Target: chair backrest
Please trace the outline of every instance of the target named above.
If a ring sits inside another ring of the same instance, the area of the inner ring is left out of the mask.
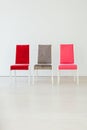
[[[15,63],[18,64],[29,64],[30,62],[30,55],[29,57],[30,52],[29,54],[30,49],[30,45],[16,45],[16,59]]]
[[[51,58],[52,60],[51,53],[51,45],[39,45],[38,48],[38,64],[51,64]]]
[[[73,44],[60,44],[60,64],[73,64],[74,62],[74,49]]]

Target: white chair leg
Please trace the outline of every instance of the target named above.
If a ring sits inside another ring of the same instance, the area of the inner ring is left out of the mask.
[[[58,85],[60,82],[60,72],[58,70]]]
[[[75,83],[76,76],[74,76],[74,81]]]
[[[37,83],[38,73],[38,68],[36,71],[36,81]]]
[[[12,77],[11,71],[10,69],[10,73],[9,76],[11,80]]]
[[[76,77],[77,71],[75,69],[74,79],[74,83],[76,81]]]
[[[9,81],[11,85],[12,79],[12,74],[10,69],[9,80],[11,81]]]
[[[31,72],[32,71],[28,70],[28,84],[30,84],[30,82]]]
[[[52,82],[52,86],[53,84],[53,70],[52,72],[51,78]]]
[[[34,86],[35,76],[35,71],[34,69],[33,76],[33,84]]]
[[[16,82],[16,70],[14,70],[14,74],[15,80]]]
[[[37,82],[38,70],[34,69],[33,80],[33,84],[35,83],[35,79]]]
[[[79,78],[78,69],[77,72],[77,85],[79,85]]]

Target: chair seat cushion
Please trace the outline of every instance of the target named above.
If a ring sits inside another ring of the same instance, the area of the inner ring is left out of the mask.
[[[51,70],[52,69],[52,65],[46,65],[40,64],[36,64],[35,66],[34,64],[34,69],[39,69],[43,70],[47,69]]]
[[[11,65],[10,68],[10,70],[28,70],[29,69],[29,65],[27,64],[28,65],[24,64],[22,65],[18,64],[14,64],[16,65]]]
[[[58,67],[59,70],[77,70],[77,65],[75,64],[60,64]]]

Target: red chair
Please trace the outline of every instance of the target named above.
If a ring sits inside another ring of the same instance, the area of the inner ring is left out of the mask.
[[[79,82],[78,69],[77,63],[76,65],[74,62],[74,45],[72,44],[60,44],[60,64],[58,66],[59,73],[61,70],[76,70],[77,72],[77,85]],[[58,78],[58,84],[60,81],[60,73],[57,75],[59,75]],[[74,79],[75,81],[75,76]]]
[[[10,70],[13,71],[14,69],[15,73],[15,77],[16,75],[16,70],[29,70],[30,58],[30,45],[16,45],[16,55],[15,64],[10,66]]]

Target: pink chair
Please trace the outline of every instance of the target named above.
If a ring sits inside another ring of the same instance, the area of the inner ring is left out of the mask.
[[[79,84],[79,79],[78,72],[78,68],[77,64],[74,63],[74,44],[60,44],[60,65],[59,63],[58,68],[59,72],[62,70],[76,70],[77,74],[77,84]],[[60,81],[60,73],[57,74],[59,75],[58,78],[58,84]],[[74,79],[75,81],[75,76]]]
[[[30,53],[30,45],[26,44],[28,45],[24,44],[26,45],[16,45],[16,53],[15,64],[11,65],[10,67],[10,71],[14,71],[13,70],[15,71],[15,77],[16,75],[16,70],[29,70],[30,57],[29,53],[30,55],[29,51]]]

